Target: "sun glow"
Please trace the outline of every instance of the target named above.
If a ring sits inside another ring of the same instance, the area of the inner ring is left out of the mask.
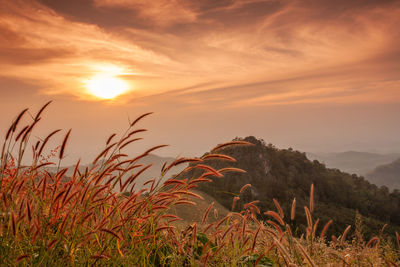
[[[94,76],[86,82],[86,87],[88,92],[98,98],[105,99],[112,99],[122,94],[126,93],[129,89],[129,85],[122,79],[110,74],[102,74]]]

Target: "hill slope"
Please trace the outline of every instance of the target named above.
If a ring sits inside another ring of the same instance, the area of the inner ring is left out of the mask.
[[[262,211],[275,209],[272,201],[275,197],[289,216],[291,201],[295,196],[297,201],[296,218],[292,226],[304,228],[306,224],[303,207],[308,205],[310,185],[314,182],[315,188],[315,218],[321,218],[320,225],[326,223],[329,219],[333,219],[334,223],[330,229],[330,233],[340,234],[349,224],[354,224],[357,209],[364,218],[367,233],[376,232],[386,223],[390,223],[390,231],[400,228],[400,192],[389,193],[388,188],[379,188],[358,176],[345,173],[335,169],[329,169],[317,161],[309,161],[305,154],[291,149],[278,149],[271,145],[267,145],[261,140],[257,140],[254,136],[241,139],[255,144],[254,146],[232,146],[221,149],[220,153],[229,155],[237,159],[236,163],[211,160],[204,162],[217,169],[231,166],[243,169],[248,173],[226,173],[224,178],[213,178],[214,183],[207,183],[199,185],[199,190],[206,192],[212,196],[228,209],[230,209],[234,195],[239,195],[241,199],[238,206],[253,200],[260,200],[259,206]],[[252,184],[251,188],[240,194],[239,193],[240,188],[247,183]]]
[[[400,159],[397,159],[397,160],[389,164],[379,166],[376,168],[371,172],[366,175],[366,178],[373,183],[379,185],[379,186],[384,185],[388,187],[391,190],[397,189],[400,190]]]
[[[203,199],[200,199],[190,196],[187,199],[196,203],[196,205],[180,205],[174,206],[171,212],[179,217],[183,220],[182,225],[188,225],[194,222],[201,222],[204,214],[210,204],[214,202],[211,216],[208,216],[207,222],[215,221],[221,219],[227,215],[230,212],[218,202],[211,196],[204,192],[196,190],[191,190],[192,192],[197,194],[203,197]],[[216,211],[218,212],[214,212],[214,208]]]
[[[153,154],[149,154],[149,155],[137,161],[137,165],[138,164],[145,166],[151,164],[153,165],[149,168],[135,180],[136,184],[136,189],[140,190],[143,186],[143,184],[152,179],[161,177],[161,169],[165,162],[169,162],[170,163],[175,160],[175,158],[169,157],[163,157]],[[183,170],[188,164],[182,164],[172,168],[166,177],[162,179],[166,179]],[[69,168],[65,175],[68,177],[72,177],[75,167],[73,166],[61,167],[64,168]],[[83,173],[86,168],[91,168],[94,166],[91,164],[79,165],[79,171]],[[46,170],[52,173],[56,173],[58,169],[57,167],[45,167]],[[129,173],[122,178],[122,184],[126,180],[129,175]],[[71,178],[67,178],[68,181]],[[119,187],[116,189],[119,190]]]

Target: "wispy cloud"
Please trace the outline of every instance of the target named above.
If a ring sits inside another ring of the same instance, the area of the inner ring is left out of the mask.
[[[73,95],[82,99],[86,98],[82,81],[95,74],[101,66],[117,66],[123,70],[123,77],[131,83],[133,90],[130,97],[135,98],[159,95],[175,97],[184,103],[223,103],[229,106],[287,104],[298,102],[351,101],[400,101],[398,92],[400,76],[393,70],[399,67],[400,51],[400,36],[396,27],[400,24],[400,5],[398,1],[272,1],[163,1],[94,0],[68,1],[68,6],[64,1],[2,0],[0,11],[0,64],[2,76],[29,81],[40,87],[43,93]]]
[[[167,27],[174,24],[179,23],[178,24],[195,22],[197,17],[197,13],[190,9],[187,3],[174,0],[161,0],[157,1],[135,0],[94,0],[95,6],[102,8],[116,8],[116,7],[129,9],[136,13],[141,19],[147,20],[150,25],[154,25],[163,27]]]

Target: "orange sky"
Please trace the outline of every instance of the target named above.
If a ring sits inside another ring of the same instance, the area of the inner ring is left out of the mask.
[[[202,1],[90,0],[55,1],[51,0],[0,0],[0,130],[4,132],[14,115],[24,107],[38,108],[49,99],[55,100],[42,126],[44,134],[51,127],[73,128],[74,136],[71,140],[71,157],[78,155],[77,148],[83,148],[88,157],[108,135],[125,127],[128,116],[132,118],[144,112],[155,111],[154,115],[141,125],[149,128],[148,143],[144,142],[143,147],[156,143],[169,143],[172,147],[163,152],[167,155],[200,154],[215,144],[240,136],[252,134],[276,145],[310,151],[367,150],[388,151],[400,151],[399,131],[400,99],[400,1],[372,0],[341,0],[273,1],[251,0]],[[130,86],[132,90],[112,101],[101,101],[88,93],[84,83],[93,76],[113,71]]]

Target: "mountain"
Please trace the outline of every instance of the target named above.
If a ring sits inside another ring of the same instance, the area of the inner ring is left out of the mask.
[[[365,152],[349,151],[344,152],[334,153],[307,153],[307,157],[312,160],[317,160],[325,164],[327,167],[339,169],[348,173],[355,174],[363,176],[370,172],[380,165],[387,164],[399,158],[400,158],[400,153],[382,154]]]
[[[213,177],[213,182],[199,184],[198,189],[205,192],[213,197],[229,210],[231,209],[234,196],[240,197],[237,207],[243,207],[243,204],[255,200],[260,200],[258,205],[261,211],[274,210],[273,198],[277,199],[285,212],[285,216],[290,216],[290,212],[292,200],[296,196],[296,216],[291,229],[305,229],[307,224],[304,209],[309,204],[310,185],[314,183],[315,209],[313,218],[320,218],[320,227],[331,219],[335,222],[330,227],[328,233],[338,235],[349,225],[354,225],[356,214],[360,214],[364,222],[366,236],[378,232],[385,223],[389,224],[387,231],[400,230],[400,191],[390,193],[386,187],[379,188],[375,185],[370,183],[360,176],[348,174],[337,169],[331,169],[316,160],[310,161],[304,153],[290,149],[279,149],[251,136],[243,139],[237,138],[254,144],[253,146],[231,146],[222,148],[216,152],[234,157],[238,162],[223,161],[212,159],[204,162],[217,170],[229,166],[244,169],[248,173],[226,172],[223,178]],[[198,176],[203,170],[195,168],[184,177]],[[251,184],[252,186],[241,193],[239,192],[244,184]],[[261,214],[261,219],[267,219]]]
[[[391,190],[397,189],[400,190],[400,158],[389,164],[382,165],[377,167],[371,172],[366,175],[366,178],[373,183],[379,186],[383,186],[382,185],[386,186]]]

